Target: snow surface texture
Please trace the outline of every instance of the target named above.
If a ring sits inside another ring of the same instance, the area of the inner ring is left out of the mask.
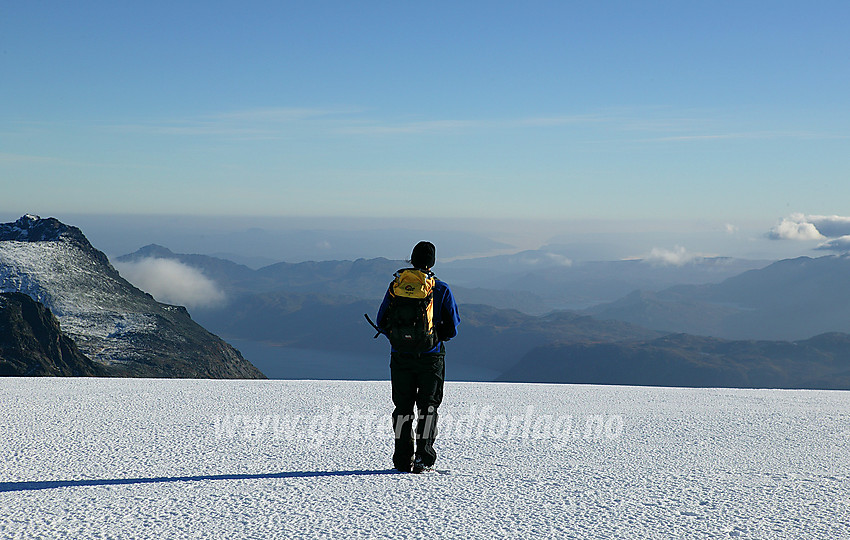
[[[0,449],[4,464],[0,477],[0,538],[630,538],[850,538],[850,392],[735,390],[466,383],[448,383],[442,413],[443,430],[437,443],[438,471],[417,476],[390,471],[389,385],[385,382],[303,381],[215,381],[211,380],[57,379],[5,379],[0,384]]]

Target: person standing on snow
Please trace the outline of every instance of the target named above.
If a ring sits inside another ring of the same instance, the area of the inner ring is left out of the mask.
[[[413,268],[398,271],[386,294],[377,314],[377,327],[390,339],[392,346],[390,367],[391,371],[392,398],[395,408],[392,415],[395,438],[393,461],[395,469],[404,472],[420,473],[432,468],[437,458],[433,445],[437,432],[438,408],[442,400],[445,375],[445,342],[455,337],[460,320],[456,303],[448,285],[437,279],[431,271],[435,263],[435,245],[422,241],[414,247],[409,261]],[[414,406],[419,413],[414,433]]]

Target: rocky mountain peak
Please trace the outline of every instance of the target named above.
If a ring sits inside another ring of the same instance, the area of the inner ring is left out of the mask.
[[[148,258],[163,258],[167,259],[176,258],[176,255],[169,249],[163,246],[156,244],[149,244],[139,249],[135,252],[119,259],[127,261]]]
[[[56,241],[65,236],[77,238],[83,236],[79,229],[66,225],[55,218],[42,218],[36,215],[26,214],[13,223],[0,224],[0,240],[33,242],[46,241]]]
[[[35,243],[42,242],[68,242],[77,246],[114,272],[106,256],[101,252],[93,247],[81,230],[77,227],[68,225],[53,217],[45,218],[32,214],[26,214],[14,222],[0,224],[0,241],[11,241]]]

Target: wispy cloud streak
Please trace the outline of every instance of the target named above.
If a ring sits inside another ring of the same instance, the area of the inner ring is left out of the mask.
[[[788,131],[762,131],[758,132],[725,133],[719,134],[703,134],[681,135],[651,139],[658,142],[695,141],[736,140],[742,140],[746,139],[753,140],[782,139],[818,140],[823,139],[848,139],[850,136],[831,133],[799,132]]]
[[[5,153],[0,153],[0,163],[43,163],[56,161],[56,158],[41,156],[28,155]]]
[[[267,107],[230,111],[193,117],[153,120],[112,126],[111,129],[152,135],[225,137],[237,139],[270,139],[283,137],[295,130],[302,133],[310,131],[331,135],[351,135],[364,136],[450,134],[500,130],[504,131],[555,128],[591,128],[606,131],[610,136],[619,138],[628,133],[639,136],[634,140],[647,143],[700,142],[735,140],[795,139],[804,140],[849,139],[850,135],[801,131],[779,130],[724,132],[717,128],[715,133],[708,132],[718,125],[712,118],[698,118],[691,116],[678,116],[669,111],[603,111],[596,113],[569,115],[554,114],[511,118],[490,118],[472,119],[456,118],[390,119],[372,115],[366,109],[351,107],[308,108],[284,107]]]
[[[349,109],[287,108],[260,108],[233,111],[194,117],[153,120],[143,122],[114,125],[110,129],[121,131],[153,135],[222,137],[238,139],[269,139],[278,138],[294,127],[303,127],[304,123],[319,120],[337,119],[357,111]]]

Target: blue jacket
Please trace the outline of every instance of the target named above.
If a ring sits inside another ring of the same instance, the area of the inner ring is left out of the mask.
[[[458,308],[451,291],[448,285],[437,278],[433,291],[434,297],[434,325],[441,341],[447,341],[453,338],[457,335],[457,327],[460,323],[460,319],[458,313]],[[377,313],[377,325],[382,329],[385,322],[384,317],[387,306],[389,302],[390,295],[388,290]],[[434,349],[427,352],[437,352],[442,344],[438,344]]]

